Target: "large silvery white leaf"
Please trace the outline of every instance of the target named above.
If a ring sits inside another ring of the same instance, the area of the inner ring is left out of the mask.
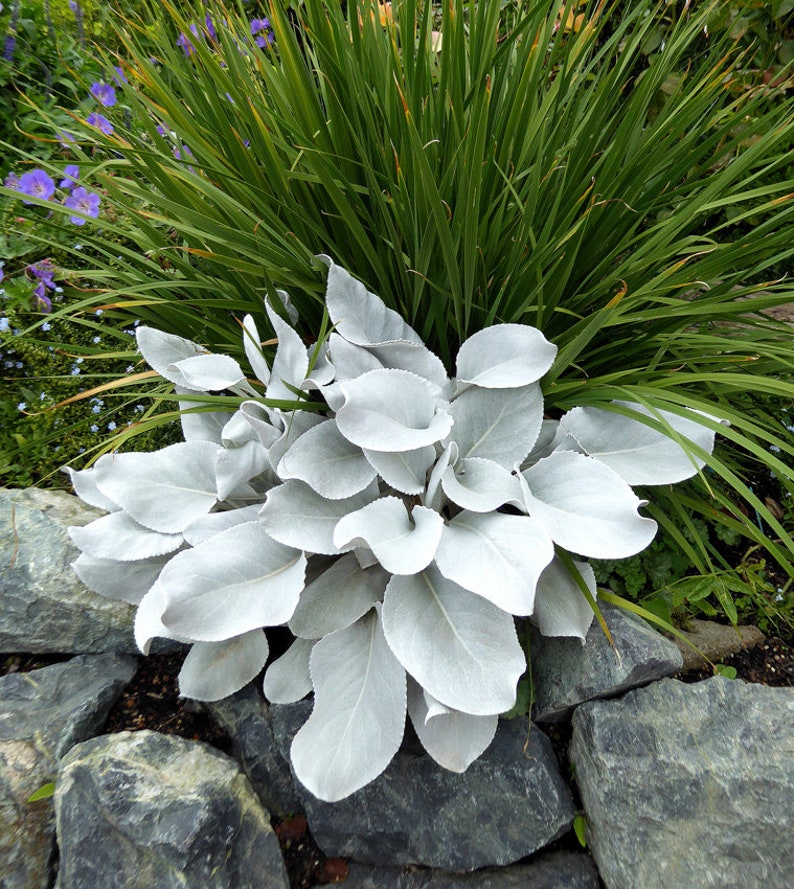
[[[186,382],[181,372],[172,370],[173,366],[180,361],[200,355],[205,355],[209,354],[206,349],[192,341],[145,326],[141,326],[136,329],[136,337],[138,348],[150,367],[165,379],[186,389],[197,391],[205,391],[203,387],[190,386]]]
[[[372,346],[399,341],[403,341],[423,345],[420,337],[403,319],[398,313],[386,307],[380,297],[368,291],[364,285],[339,266],[326,259],[329,266],[326,294],[326,303],[330,317],[337,332],[351,343],[361,346]]]
[[[309,666],[311,652],[316,639],[296,639],[285,653],[269,665],[265,673],[263,688],[264,694],[269,703],[287,704],[299,701],[312,691],[312,685]]]
[[[339,521],[334,532],[334,543],[340,550],[352,546],[368,546],[385,569],[393,574],[413,574],[423,570],[432,560],[440,541],[444,524],[442,517],[435,511],[422,506],[414,506],[410,513],[402,499],[390,496],[381,498],[346,516]]]
[[[221,431],[221,442],[224,447],[229,448],[237,447],[245,444],[251,441],[259,441],[259,436],[241,410],[238,410],[228,418]]]
[[[270,369],[263,352],[260,338],[255,321],[251,315],[247,313],[243,320],[243,336],[245,353],[252,370],[256,377],[266,386],[270,383]]]
[[[258,477],[271,469],[268,452],[257,439],[247,442],[240,446],[219,450],[216,455],[215,462],[215,468],[217,499],[223,501],[234,498],[235,492],[249,481]]]
[[[215,535],[239,524],[256,521],[261,506],[257,503],[245,507],[215,512],[203,516],[187,525],[183,533],[185,541],[193,547]]]
[[[134,634],[136,643],[143,654],[148,655],[152,641],[156,638],[170,639],[182,642],[192,641],[173,633],[162,624],[161,618],[165,605],[158,580],[151,588],[142,599],[137,609],[135,617]]]
[[[68,532],[75,545],[83,552],[100,559],[108,559],[121,562],[129,562],[152,558],[175,552],[183,543],[183,536],[179,534],[164,534],[144,527],[136,522],[126,513],[119,511],[111,513],[83,526],[69,528]]]
[[[441,479],[441,486],[446,496],[455,504],[466,510],[485,513],[491,512],[508,503],[523,505],[523,499],[521,486],[517,478],[501,465],[493,461],[481,458],[466,458],[448,467]]]
[[[498,723],[498,714],[478,716],[443,707],[436,707],[431,711],[428,706],[428,696],[415,681],[409,680],[408,693],[408,712],[417,735],[430,756],[443,767],[460,774],[487,749],[494,737]]]
[[[161,572],[159,584],[167,606],[161,620],[171,631],[197,641],[222,641],[257,628],[285,623],[292,616],[304,583],[306,560],[303,553],[272,540],[257,521],[233,527],[174,557]]]
[[[539,384],[532,384],[521,388],[498,390],[473,387],[460,394],[451,404],[449,410],[455,423],[450,438],[458,445],[460,458],[478,457],[491,460],[510,470],[520,464],[531,450],[540,430],[543,417],[543,399]]]
[[[272,468],[275,472],[278,465],[284,455],[297,439],[301,437],[305,432],[325,421],[322,417],[309,411],[301,410],[286,412],[278,410],[271,411],[273,424],[281,428],[281,434],[269,447],[269,456]]]
[[[264,505],[260,513],[260,519],[269,534],[282,543],[308,552],[332,555],[341,552],[334,542],[334,530],[338,521],[349,513],[361,508],[378,496],[377,483],[373,482],[360,493],[349,498],[330,500],[322,497],[306,484],[296,480],[290,480],[269,491]]]
[[[486,599],[505,611],[515,615],[528,615],[533,612],[536,586],[539,577],[554,555],[553,544],[543,525],[534,518],[497,513],[485,514],[463,511],[445,527],[436,555],[436,565],[445,577]]]
[[[566,636],[579,638],[583,645],[594,615],[593,610],[573,577],[559,558],[555,557],[543,573],[538,583],[533,619],[544,636]],[[592,567],[584,562],[574,560],[574,565],[578,570],[589,591],[596,597],[596,581]]]
[[[283,434],[284,430],[280,422],[273,422],[270,410],[258,402],[252,400],[241,403],[239,412],[250,425],[265,448],[269,449]],[[280,417],[280,411],[275,416]]]
[[[354,553],[348,553],[337,559],[317,577],[306,585],[293,615],[289,622],[289,628],[296,636],[308,639],[317,639],[350,625],[368,612],[375,602],[381,601],[390,576],[378,565],[362,569]]]
[[[340,382],[345,401],[336,414],[338,428],[344,437],[363,448],[387,452],[410,451],[433,444],[446,436],[452,425],[452,418],[443,410],[439,409],[433,388],[428,381],[408,371],[389,369],[371,371],[356,379]]]
[[[689,478],[705,464],[703,459],[685,451],[678,442],[639,420],[608,410],[592,407],[577,407],[565,414],[560,421],[560,429],[570,435],[568,449],[578,449],[608,466],[616,472],[629,484],[670,484]],[[714,446],[715,432],[693,418],[698,415],[692,412],[693,420],[670,412],[659,411],[658,416],[642,406],[625,402],[615,402],[621,406],[669,424],[681,437],[710,454]]]
[[[67,467],[75,492],[80,499],[92,506],[112,512],[119,509],[119,505],[113,501],[99,490],[97,483],[96,466],[113,461],[111,454],[104,454],[96,462],[93,467],[83,470],[77,471],[71,468]]]
[[[235,693],[256,677],[264,665],[268,655],[268,642],[264,633],[260,628],[230,639],[217,642],[198,642],[193,645],[185,659],[179,674],[179,687],[181,696],[201,701],[216,701]]]
[[[297,332],[274,311],[268,302],[266,306],[268,316],[274,328],[278,342],[266,394],[268,398],[294,400],[296,396],[288,387],[292,386],[298,388],[302,385],[308,370],[308,357],[305,346]]]
[[[180,421],[185,441],[201,440],[221,444],[222,430],[232,415],[227,412],[222,412],[215,409],[208,410],[209,405],[203,405],[199,402],[184,400],[179,402],[180,416]],[[191,394],[193,390],[180,386],[175,386],[177,394]]]
[[[341,499],[355,495],[365,488],[375,477],[376,473],[359,447],[347,440],[339,431],[334,420],[329,419],[313,427],[301,435],[288,449],[278,464],[277,473],[281,479],[297,479],[306,483],[323,497],[330,499]]]
[[[371,351],[361,346],[353,344],[336,332],[332,332],[328,340],[328,353],[335,370],[335,377],[336,381],[354,379],[372,370],[382,369],[383,365]]]
[[[386,643],[376,611],[373,610],[354,624],[322,639],[313,648],[309,664],[316,698],[312,715],[296,735],[291,746],[291,761],[297,777],[314,796],[329,803],[343,799],[380,775],[398,750],[404,733],[406,706],[406,678],[403,670]]]
[[[98,558],[82,553],[72,564],[73,569],[82,582],[90,589],[107,598],[116,599],[137,605],[155,582],[170,556],[164,556],[123,563],[116,560]]]
[[[435,461],[436,455],[435,448],[431,445],[415,450],[389,453],[364,449],[364,455],[368,461],[387,485],[404,494],[418,494],[425,490],[427,478],[427,473]]]
[[[422,343],[406,342],[386,343],[369,349],[386,368],[404,369],[420,376],[432,383],[437,394],[445,394],[450,382],[442,361]]]
[[[407,671],[435,698],[448,707],[477,715],[490,715],[505,712],[515,704],[517,681],[526,668],[525,656],[517,638],[512,617],[494,605],[446,578],[432,565],[419,575],[393,577],[387,587],[383,607],[384,631],[390,647]]]
[[[239,385],[245,380],[243,372],[237,362],[230,357],[222,354],[201,354],[179,360],[168,366],[169,379],[173,378],[182,387],[198,391],[219,391]]]
[[[619,475],[595,459],[575,452],[563,451],[542,459],[522,473],[527,485],[525,497],[528,512],[543,523],[554,542],[571,552],[594,558],[623,558],[639,552],[650,543],[656,532],[656,521],[639,515],[638,509],[643,503]]]
[[[456,375],[458,381],[488,388],[516,388],[538,381],[552,366],[557,350],[537,328],[516,324],[499,324],[481,330],[470,337],[462,344],[457,356]]]
[[[111,462],[97,466],[97,484],[101,492],[117,503],[139,523],[153,530],[165,533],[178,533],[191,521],[209,512],[217,501],[215,473],[215,457],[220,448],[211,442],[199,440],[174,444],[153,453],[128,453],[116,455]]]

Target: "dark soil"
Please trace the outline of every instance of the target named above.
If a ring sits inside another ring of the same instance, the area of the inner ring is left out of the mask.
[[[107,733],[148,729],[208,743],[228,754],[231,749],[231,738],[197,705],[179,697],[177,678],[184,654],[139,657],[138,672],[111,710],[105,729]],[[313,841],[304,818],[295,817],[272,824],[282,849],[292,889],[308,889],[313,886],[343,882],[347,874],[347,865],[344,859],[327,859]],[[758,646],[725,658],[723,663],[736,669],[738,679],[770,686],[794,687],[794,647],[777,637],[771,637]],[[15,654],[0,657],[0,673],[27,671],[63,660],[65,656]],[[543,730],[549,735],[564,774],[569,774],[567,751],[571,727],[564,725],[544,725]],[[550,848],[575,850],[580,848],[572,830]],[[708,668],[680,674],[675,678],[694,683],[712,675]]]

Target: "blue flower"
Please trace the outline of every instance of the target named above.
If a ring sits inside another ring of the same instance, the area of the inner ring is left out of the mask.
[[[51,330],[51,325],[49,322],[45,322],[41,327],[42,331],[46,332]]]
[[[0,318],[0,332],[4,332],[9,330],[9,319],[4,316]]]
[[[107,427],[108,431],[114,431],[117,427],[115,422],[113,421],[112,421],[107,424]]]
[[[89,428],[92,433],[95,433],[99,431],[99,428],[97,424],[92,424]]]
[[[92,342],[95,344],[97,344],[101,342],[101,336],[97,335],[98,336],[93,337]]]
[[[17,407],[19,411],[23,411],[27,408],[26,402],[22,401],[22,402],[18,403]]]

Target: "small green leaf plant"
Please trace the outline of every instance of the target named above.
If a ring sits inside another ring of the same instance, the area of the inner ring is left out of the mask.
[[[142,652],[159,636],[192,644],[179,676],[181,694],[200,700],[223,699],[256,677],[268,659],[267,627],[287,625],[295,641],[265,672],[264,694],[270,702],[290,703],[314,692],[314,711],[292,741],[291,760],[299,778],[317,798],[336,802],[370,782],[384,770],[401,744],[407,714],[427,752],[444,767],[460,773],[491,744],[499,715],[516,707],[518,681],[528,667],[514,620],[530,617],[544,635],[576,637],[583,643],[597,607],[595,578],[586,558],[625,558],[647,547],[658,529],[630,485],[670,485],[696,474],[712,451],[721,420],[699,411],[657,412],[623,401],[606,408],[575,407],[556,419],[545,418],[542,382],[553,368],[558,350],[534,326],[498,323],[466,338],[457,353],[454,377],[396,312],[328,257],[319,257],[328,267],[325,303],[331,333],[307,347],[293,326],[297,321],[286,292],[264,309],[279,341],[272,364],[266,362],[254,316],[242,320],[249,374],[230,356],[210,352],[193,341],[141,325],[137,343],[148,364],[174,387],[183,407],[184,441],[152,453],[104,454],[92,468],[70,473],[77,495],[108,514],[69,533],[81,552],[73,567],[96,593],[137,604],[135,635]]]

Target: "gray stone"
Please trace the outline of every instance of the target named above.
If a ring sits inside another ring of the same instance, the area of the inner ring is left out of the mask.
[[[38,653],[102,653],[107,652],[132,653],[137,651],[133,633],[135,608],[127,603],[103,598],[85,588],[70,566],[79,553],[66,533],[68,525],[84,525],[103,514],[72,495],[61,491],[0,489],[0,563],[4,566],[0,576],[0,651]]]
[[[50,862],[54,848],[55,829],[53,804],[51,798],[29,803],[30,796],[44,785],[55,780],[60,759],[73,745],[90,737],[104,725],[109,711],[123,688],[135,674],[136,664],[133,658],[114,655],[76,657],[69,661],[26,673],[18,673],[0,677],[0,860],[2,867],[0,886],[5,889],[45,889],[51,885]]]
[[[538,850],[565,833],[573,823],[574,812],[569,789],[561,777],[549,740],[535,725],[528,737],[525,720],[502,720],[494,740],[486,752],[461,775],[442,769],[416,745],[406,744],[379,778],[345,799],[332,804],[317,800],[296,781],[311,832],[321,849],[331,857],[349,857],[359,862],[380,865],[419,864],[453,870],[472,870],[486,866],[510,864]],[[294,734],[310,714],[311,702],[271,707],[275,737],[286,757]]]
[[[237,693],[220,701],[205,703],[204,707],[232,739],[232,754],[238,761],[249,778],[261,801],[272,815],[283,818],[303,812],[301,800],[294,783],[288,760],[282,753],[275,741],[271,724],[269,706],[254,684],[250,684]]]
[[[764,635],[757,627],[741,625],[737,626],[720,624],[713,621],[691,619],[683,633],[710,661],[717,662],[743,649],[751,648],[766,641]],[[672,640],[681,652],[683,659],[683,670],[687,670],[707,666],[707,661],[696,651],[682,640],[676,638]]]
[[[627,690],[673,674],[682,669],[682,657],[675,645],[653,629],[643,620],[606,603],[599,604],[617,649],[613,649],[599,624],[595,621],[588,632],[585,645],[575,638],[546,637],[533,630],[531,640],[532,673],[536,695],[532,718],[541,722],[557,722],[565,720],[579,703],[593,699],[616,696]]]
[[[74,747],[62,760],[55,797],[60,863],[56,889],[128,889],[132,886],[162,889],[288,889],[288,880],[278,844],[266,814],[248,780],[233,760],[205,744],[147,731],[102,736]]]
[[[587,816],[589,844],[607,889],[701,889],[718,886],[722,889],[777,889],[794,885],[794,688],[770,688],[717,677],[692,685],[669,679],[629,693],[622,700],[591,702],[578,707],[574,715],[570,753]]]
[[[415,868],[377,867],[352,863],[345,884],[345,889],[599,889],[598,875],[592,859],[585,854],[554,852],[540,855],[530,863],[502,868],[488,868],[465,874],[459,874],[436,870],[422,870]]]

